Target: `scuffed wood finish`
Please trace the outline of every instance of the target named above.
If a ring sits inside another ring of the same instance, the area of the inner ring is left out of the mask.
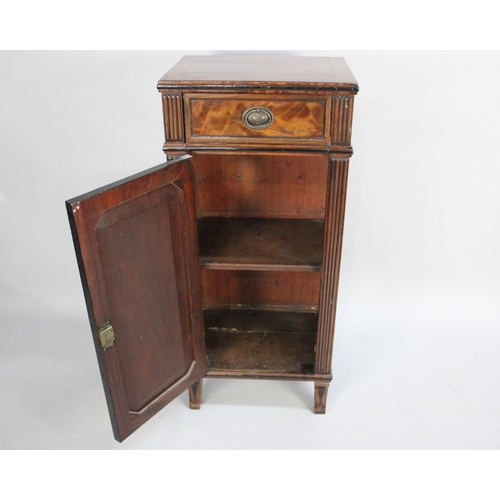
[[[320,298],[318,338],[315,367],[318,373],[330,373],[331,369],[336,309],[339,279],[344,219],[349,162],[349,158],[332,158],[328,183],[328,190],[325,226],[325,237]]]
[[[313,372],[314,353],[317,319],[317,314],[313,313],[252,310],[239,309],[235,310],[206,310],[204,316],[208,366],[211,372],[231,371],[271,373],[296,374],[309,374]]]
[[[282,271],[284,270],[272,271],[224,270],[202,269],[203,299],[205,307],[229,306],[233,305],[258,306],[262,308],[282,308],[313,310],[318,308],[320,280],[320,272]]]
[[[329,161],[328,155],[323,153],[297,152],[232,152],[222,151],[218,153],[200,152],[192,152],[195,168],[195,177],[197,212],[199,217],[249,217],[323,219],[325,211],[327,178]]]
[[[303,143],[311,147],[314,143],[319,147],[327,145],[329,141],[331,106],[331,97],[327,95],[323,96],[292,96],[266,95],[265,100],[254,95],[244,94],[235,96],[230,94],[185,94],[187,132],[186,139],[188,146],[215,144],[240,145],[247,148],[253,142],[277,145],[291,143],[294,148]],[[254,107],[268,108],[273,116],[273,121],[268,127],[261,129],[252,129],[243,122],[243,112]]]
[[[167,161],[170,161],[175,160],[181,157],[186,155],[186,152],[184,151],[168,150],[168,153],[166,150],[166,157]]]
[[[202,396],[203,380],[201,379],[189,388],[189,404],[191,409],[200,409],[201,406]]]
[[[202,308],[192,169],[189,159],[161,165],[137,175],[68,201],[67,205],[92,331],[115,436],[118,441],[122,441],[173,399],[204,375],[206,368],[205,348],[203,342]],[[98,327],[107,321],[113,325],[115,344],[104,351],[99,344]]]
[[[240,307],[235,309],[208,309],[204,311],[204,323],[206,331],[211,330],[230,331],[230,330],[251,332],[268,333],[276,332],[285,333],[310,333],[315,334],[317,327],[317,312],[280,311],[244,308]]]
[[[315,334],[299,332],[292,334],[276,332],[264,333],[257,332],[207,331],[206,337],[207,360],[210,371],[237,371],[251,373],[280,372],[284,374],[295,374],[312,373],[314,360],[314,350]]]
[[[209,368],[205,376],[205,377],[209,378],[230,379],[234,378],[239,379],[280,380],[289,381],[308,381],[312,382],[320,380],[327,381],[331,381],[332,376],[328,375],[317,374],[312,371],[306,370],[300,372],[294,373],[283,371],[276,371],[271,369],[266,371],[258,370],[225,369],[223,370]]]

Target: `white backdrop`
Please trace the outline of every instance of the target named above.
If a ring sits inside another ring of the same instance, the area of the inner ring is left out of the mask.
[[[59,52],[0,52],[0,400],[0,449],[498,449],[500,445],[500,381],[498,363],[500,355],[500,220],[498,139],[500,134],[500,52],[288,51],[291,55],[344,56],[361,86],[355,104],[353,143],[336,332],[332,383],[325,417],[312,414],[312,383],[206,380],[202,410],[189,411],[186,393],[120,445],[113,440],[89,327],[64,203],[66,199],[163,162],[162,111],[156,82],[182,55],[218,53],[201,51]]]

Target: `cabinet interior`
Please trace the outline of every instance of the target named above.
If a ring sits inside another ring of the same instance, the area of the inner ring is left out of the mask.
[[[209,375],[240,374],[260,372],[264,375],[295,374],[314,374],[314,354],[316,341],[321,268],[323,255],[328,156],[322,153],[284,152],[198,152],[191,152],[193,157],[204,314],[205,336]]]
[[[205,309],[204,316],[207,358],[209,371],[216,372],[233,372],[256,371],[293,374],[313,374],[314,350],[317,326],[317,317],[315,313],[307,312],[236,308],[234,309]]]

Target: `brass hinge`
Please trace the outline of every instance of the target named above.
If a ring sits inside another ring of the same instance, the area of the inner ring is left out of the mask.
[[[98,336],[101,347],[104,351],[114,345],[115,337],[113,328],[110,322],[106,321],[105,323],[101,324],[98,328]]]

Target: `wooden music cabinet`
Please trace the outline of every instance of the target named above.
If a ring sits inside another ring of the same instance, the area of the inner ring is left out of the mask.
[[[186,56],[157,83],[163,104],[166,163],[66,202],[97,355],[116,440],[122,441],[183,391],[189,390],[190,408],[200,408],[203,377],[278,379],[314,382],[314,412],[324,413],[330,376],[349,158],[353,154],[350,142],[354,98],[359,86],[342,57],[227,56]]]

